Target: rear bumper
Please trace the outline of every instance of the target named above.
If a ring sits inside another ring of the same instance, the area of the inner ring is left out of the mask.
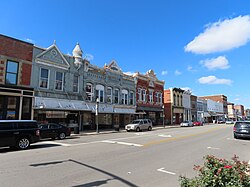
[[[234,132],[234,136],[239,137],[246,138],[250,138],[250,134],[247,134]]]

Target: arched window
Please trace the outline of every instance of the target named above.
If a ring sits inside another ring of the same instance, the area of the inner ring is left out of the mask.
[[[123,104],[127,105],[128,103],[128,91],[123,89],[122,92],[122,104]]]
[[[112,103],[112,89],[113,88],[109,87],[107,89],[107,103]]]
[[[119,89],[115,89],[114,92],[114,102],[115,104],[119,104]]]
[[[99,102],[103,103],[104,101],[104,86],[100,85],[96,85],[96,93],[95,91],[96,95],[96,100],[98,97],[99,101]]]

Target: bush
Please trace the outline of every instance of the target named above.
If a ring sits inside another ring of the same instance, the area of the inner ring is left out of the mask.
[[[179,180],[181,185],[181,187],[250,187],[250,177],[249,172],[250,172],[248,163],[246,162],[241,162],[237,156],[235,156],[230,160],[223,159],[219,159],[214,156],[210,155],[208,155],[203,158],[205,159],[204,166],[194,166],[194,170],[198,171],[198,176],[195,177],[190,179],[185,177],[186,176],[180,176]]]

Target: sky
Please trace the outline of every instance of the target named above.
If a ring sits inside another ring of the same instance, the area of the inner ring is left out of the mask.
[[[46,48],[52,45],[55,39],[58,48],[65,54],[71,54],[78,41],[85,56],[89,59],[90,63],[102,67],[115,59],[123,72],[130,74],[136,72],[145,73],[151,69],[156,73],[158,80],[165,80],[165,89],[172,87],[190,89],[194,95],[201,96],[224,94],[228,97],[228,101],[237,104],[241,104],[250,109],[249,67],[250,59],[250,0],[143,0],[45,0],[41,1],[25,0],[9,0],[0,2],[1,11],[0,20],[0,33],[12,37],[33,43],[37,46]]]

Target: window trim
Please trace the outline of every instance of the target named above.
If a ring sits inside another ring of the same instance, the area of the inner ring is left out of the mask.
[[[75,93],[79,93],[79,80],[80,76],[76,74],[74,74],[73,77],[73,92]],[[75,76],[77,76],[77,91],[74,91],[74,85],[75,87],[74,79],[75,81]]]
[[[112,87],[107,87],[107,94],[106,95],[107,99],[107,103],[113,104],[112,103],[113,99],[112,95],[113,97],[112,89],[113,91]],[[111,91],[109,96],[108,92],[109,88]],[[110,96],[110,101],[108,101],[108,97]]]
[[[49,89],[49,85],[50,75],[50,69],[47,69],[43,67],[40,67],[40,71],[39,82],[39,88],[45,89]],[[46,87],[42,87],[40,86],[41,76],[42,69],[48,70],[48,74],[47,83],[47,87],[45,88]]]
[[[97,93],[98,90],[98,96],[97,98],[97,95],[95,95],[96,100],[98,98],[99,100],[100,103],[104,103],[105,101],[105,94],[104,90],[105,90],[104,86],[100,84],[97,84],[95,87],[95,93]],[[101,100],[101,99],[101,92],[103,92],[103,98],[102,96],[103,100]]]
[[[86,96],[89,96],[86,94],[90,93],[90,100],[87,101],[92,101],[93,99],[94,92],[93,94],[94,90],[93,89],[93,84],[91,83],[86,83],[85,90]],[[86,88],[88,85],[91,86],[91,92],[87,92],[87,89]]]
[[[64,89],[64,72],[59,71],[55,71],[55,79],[54,86],[54,90],[59,91],[63,91]],[[62,89],[61,90],[57,89],[56,88],[56,80],[57,82],[56,77],[57,73],[62,73]]]
[[[18,81],[19,67],[19,62],[11,60],[7,60],[6,67],[5,82],[5,84],[10,85],[18,85]],[[17,65],[17,72],[16,73],[10,72],[8,72],[8,66],[9,62],[16,63]],[[7,75],[10,74],[15,74],[16,76],[15,84],[9,83],[7,83]]]

